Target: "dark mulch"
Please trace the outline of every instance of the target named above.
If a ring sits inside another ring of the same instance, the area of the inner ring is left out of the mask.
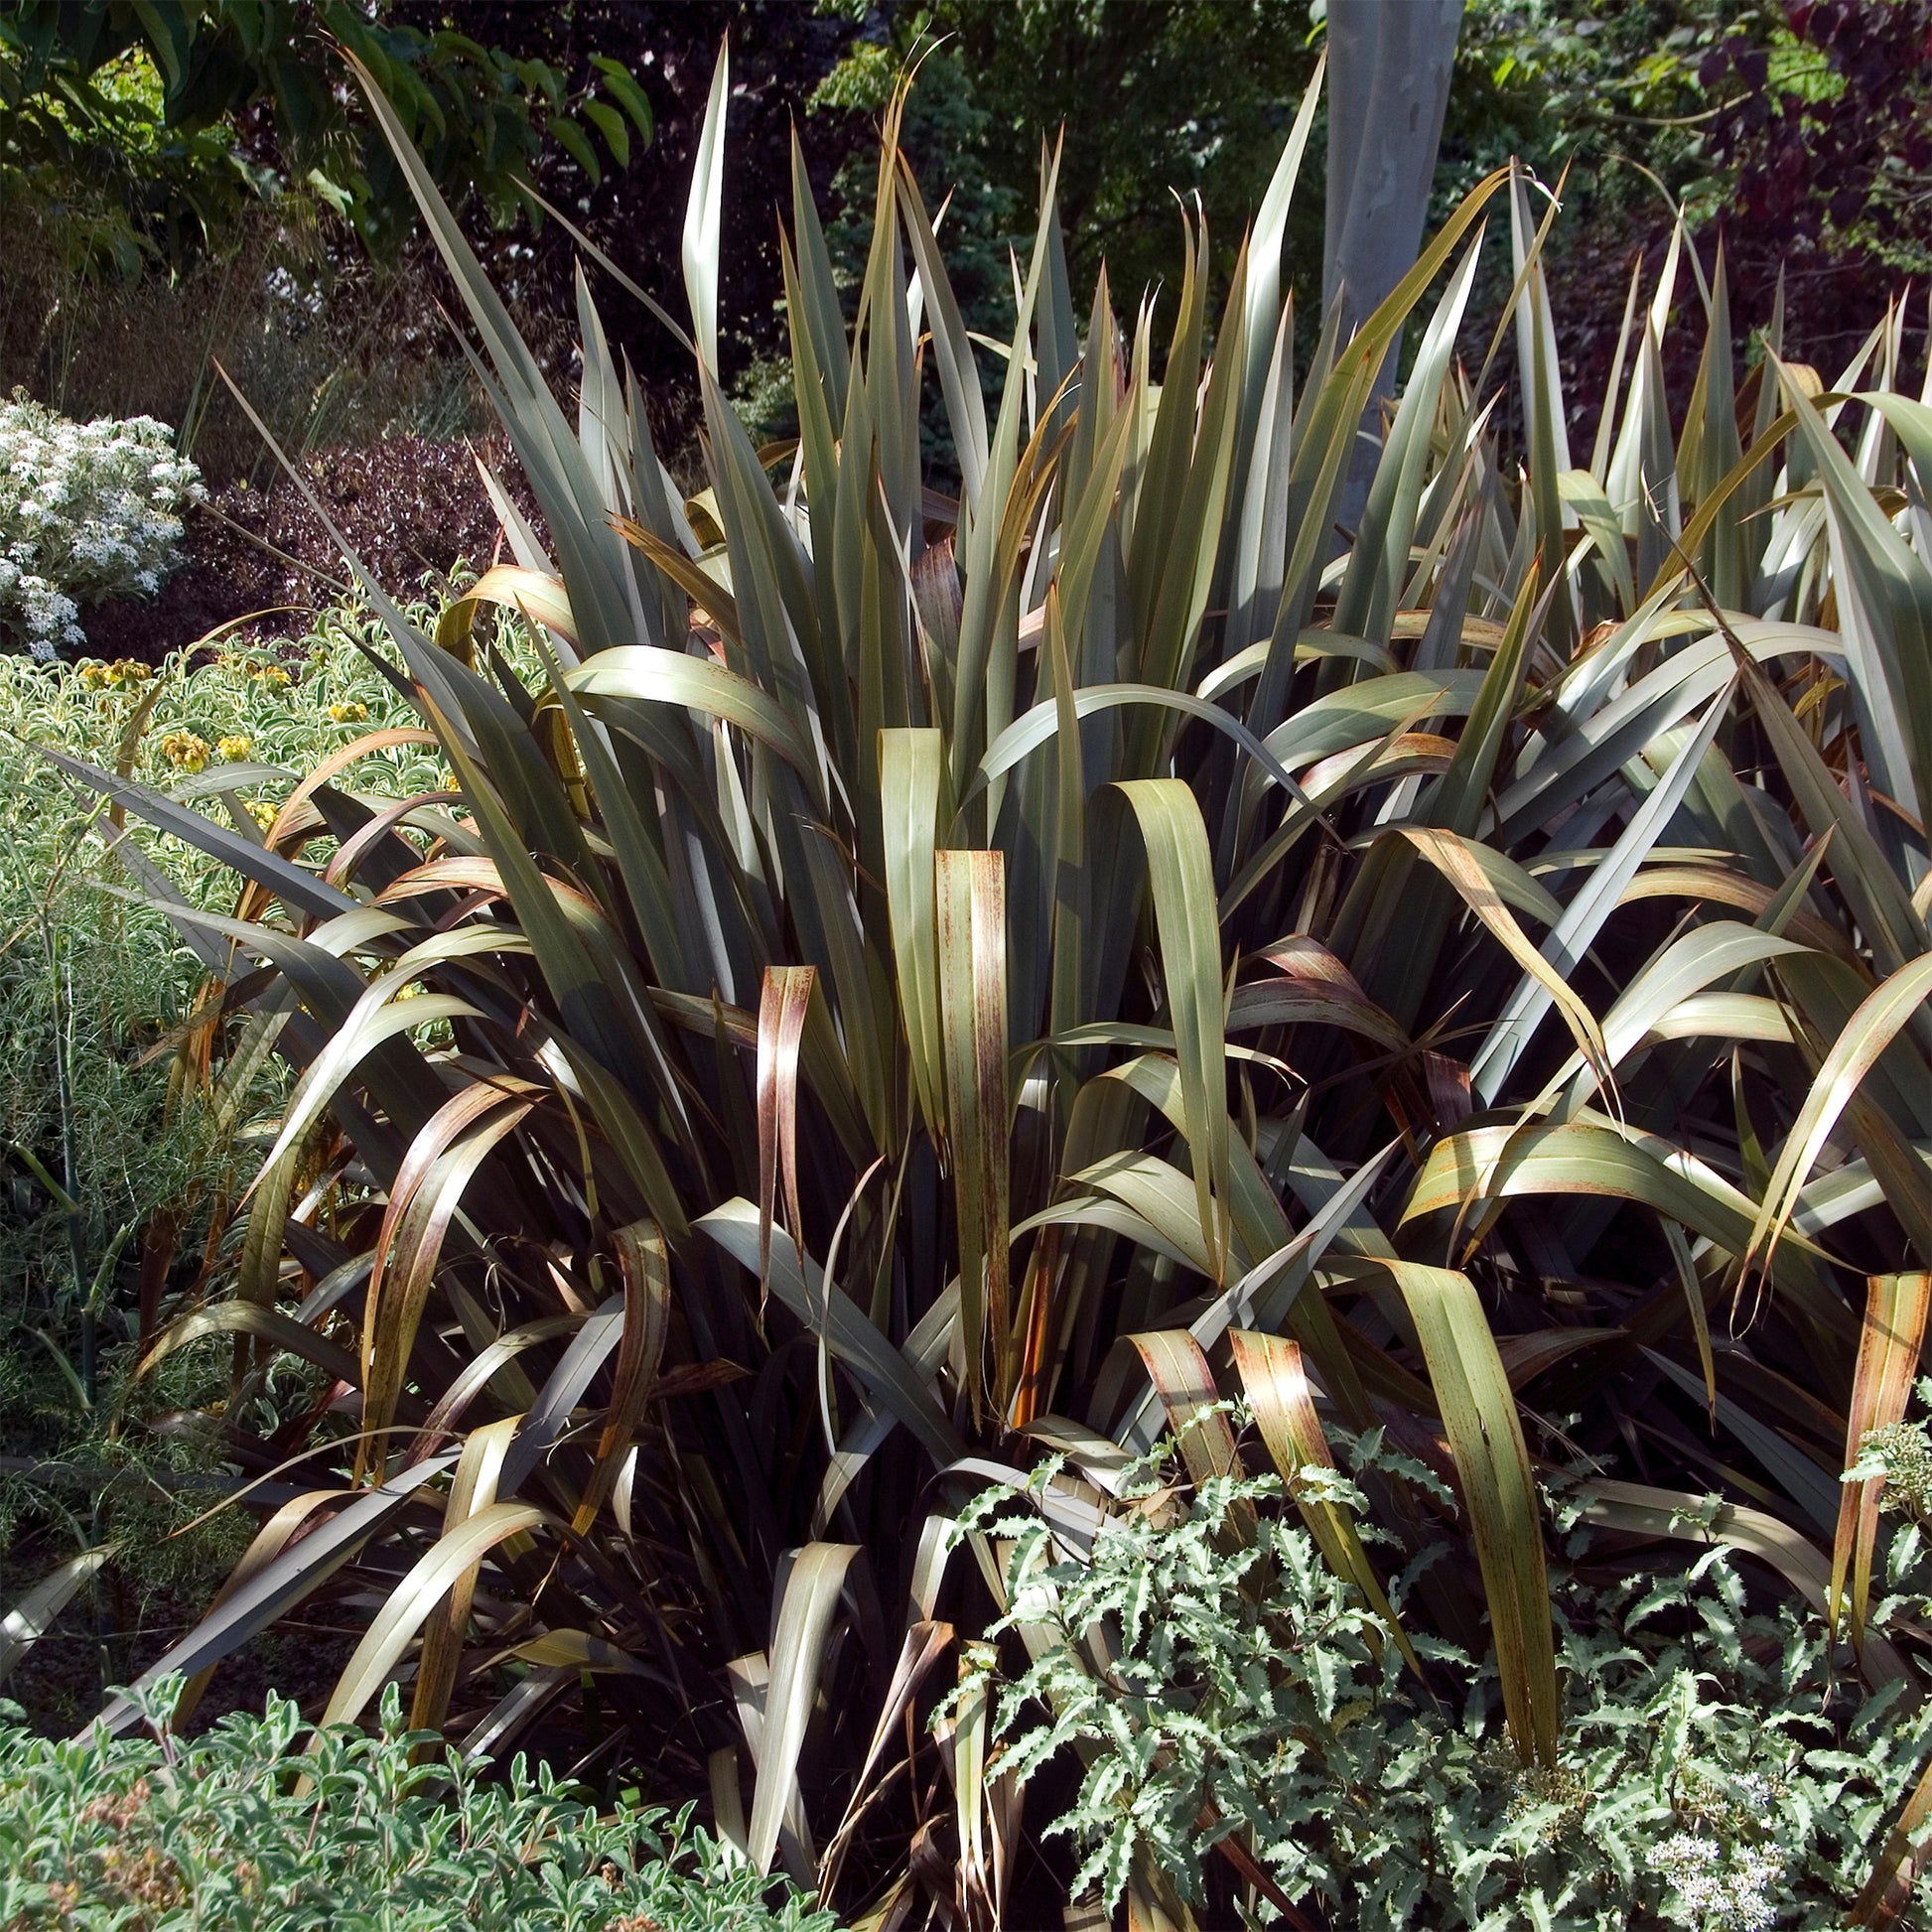
[[[70,1604],[61,1626],[40,1638],[7,1685],[7,1696],[21,1707],[29,1726],[45,1735],[72,1734],[97,1715],[108,1691],[135,1680],[199,1622],[207,1605],[160,1597],[141,1603],[140,1629],[115,1629],[107,1618],[104,1637],[88,1633],[85,1596]],[[225,1658],[185,1731],[197,1735],[232,1712],[261,1713],[269,1691],[297,1702],[310,1717],[320,1717],[362,1632],[363,1618],[345,1610],[337,1615],[326,1601],[269,1628]]]
[[[335,597],[349,575],[334,538],[286,476],[264,490],[239,482],[222,488],[189,516],[181,564],[155,598],[107,603],[83,614],[88,655],[159,663],[165,655],[254,613],[270,614],[242,629],[266,636],[286,635]],[[522,513],[541,531],[541,520],[519,472],[501,448],[398,436],[365,447],[320,450],[302,461],[304,478],[372,577],[394,596],[413,596],[425,575],[444,576],[461,560],[482,568],[499,543],[497,521],[475,466],[479,453],[507,487]]]

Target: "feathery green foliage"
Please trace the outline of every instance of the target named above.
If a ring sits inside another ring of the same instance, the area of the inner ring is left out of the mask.
[[[0,1356],[0,1597],[12,1602],[75,1537],[115,1542],[118,1606],[104,1610],[105,1670],[127,1660],[150,1614],[207,1596],[249,1539],[232,1513],[176,1536],[212,1498],[197,1487],[227,1453],[218,1428],[150,1433],[145,1421],[222,1403],[228,1371],[209,1351],[185,1351],[139,1381],[132,1375],[169,1300],[200,1299],[199,1276],[223,1274],[229,1215],[288,1083],[275,1062],[227,1061],[229,1076],[211,1093],[169,1046],[169,1035],[193,1024],[206,963],[182,948],[161,907],[129,897],[131,863],[201,907],[233,906],[232,875],[189,844],[131,821],[122,858],[109,855],[100,799],[66,777],[41,752],[128,767],[213,822],[234,827],[272,813],[304,771],[375,727],[413,725],[415,713],[348,639],[369,615],[339,605],[308,635],[277,647],[206,647],[151,668],[132,663],[38,664],[17,655],[0,665],[0,1124],[6,1184],[0,1199],[0,1313],[17,1342]],[[432,744],[408,743],[372,751],[343,780],[371,798],[402,797],[445,780]],[[284,1357],[264,1398],[268,1416],[315,1397],[312,1366]],[[31,1700],[45,1723],[72,1691],[84,1716],[95,1643],[85,1665],[38,1684]]]

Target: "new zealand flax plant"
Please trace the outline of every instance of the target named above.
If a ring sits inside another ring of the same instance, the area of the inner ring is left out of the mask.
[[[976,1926],[997,1918],[1024,1820],[988,1746],[972,1634],[1001,1609],[998,1552],[947,1568],[944,1528],[962,1490],[1065,1458],[1045,1497],[1075,1549],[1126,1455],[1240,1390],[1285,1473],[1323,1454],[1319,1420],[1389,1434],[1453,1479],[1459,1510],[1376,1504],[1398,1556],[1448,1541],[1407,1612],[1498,1663],[1508,1733],[1526,1765],[1552,1761],[1560,1720],[1538,1471],[1596,1457],[1595,1520],[1669,1550],[1705,1490],[1763,1587],[1828,1598],[1856,1668],[1918,1676],[1912,1639],[1866,1629],[1876,1499],[1838,1482],[1865,1432],[1901,1413],[1927,1310],[1932,954],[1932,408],[1905,393],[1900,309],[1834,382],[1786,356],[1777,322],[1739,380],[1724,280],[1679,239],[1654,290],[1635,284],[1590,450],[1572,452],[1540,252],[1558,207],[1519,171],[1483,180],[1357,335],[1297,365],[1282,236],[1315,102],[1302,107],[1211,328],[1203,225],[1184,212],[1178,301],[1142,296],[1123,330],[1105,277],[1075,309],[1048,158],[1008,345],[968,336],[922,192],[885,115],[871,255],[848,315],[798,158],[783,246],[798,441],[756,450],[718,386],[718,251],[729,152],[720,59],[682,245],[707,486],[685,499],[651,447],[645,404],[580,277],[581,399],[567,417],[373,82],[359,75],[468,309],[471,353],[543,514],[547,550],[497,488],[509,552],[422,635],[362,577],[449,783],[399,806],[357,797],[352,746],[298,783],[259,844],[110,773],[68,767],[130,811],[225,857],[243,881],[231,918],[176,914],[218,967],[219,1054],[281,1053],[301,1075],[241,1216],[230,1293],[176,1311],[154,1354],[221,1334],[235,1345],[237,1444],[318,1485],[271,1516],[207,1618],[154,1666],[202,1686],[221,1658],[318,1591],[374,1608],[323,1717],[353,1719],[400,1670],[416,1723],[491,1747],[572,1699],[667,1791],[707,1787],[723,1834],[884,1919],[926,1887]],[[1420,324],[1357,529],[1333,523],[1376,369]],[[317,1365],[316,1406],[243,1445],[250,1379],[274,1350]],[[1378,1609],[1386,1583],[1346,1509],[1309,1504],[1326,1558]],[[1488,340],[1462,327],[1482,247],[1511,249],[1509,311]],[[1689,413],[1672,427],[1659,353],[1671,326],[1706,332]],[[1493,357],[1513,329],[1526,456],[1498,454]],[[958,479],[921,474],[924,406],[944,410]],[[962,1670],[970,1691],[929,1736],[905,1726]],[[526,623],[542,675],[517,676],[491,625]],[[1203,1425],[1183,1442],[1210,1473],[1243,1446]]]

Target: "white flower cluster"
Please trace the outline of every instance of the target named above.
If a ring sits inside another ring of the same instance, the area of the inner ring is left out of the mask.
[[[16,392],[13,401],[0,406],[0,620],[22,635],[36,658],[50,659],[60,646],[84,644],[79,606],[117,596],[154,593],[171,567],[183,529],[180,510],[204,496],[198,467],[175,454],[170,428],[153,418],[101,419],[83,425],[61,417]]]
[[[1768,1892],[1782,1871],[1778,1860],[1762,1849],[1739,1842],[1727,1852],[1713,1838],[1681,1832],[1658,1847],[1653,1857],[1656,1867],[1677,1892],[1682,1910],[1690,1914],[1690,1921],[1708,1932],[1768,1932],[1777,1914]]]

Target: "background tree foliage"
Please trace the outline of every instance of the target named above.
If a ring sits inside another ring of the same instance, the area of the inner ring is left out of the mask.
[[[559,386],[572,378],[568,333],[541,321],[570,313],[576,240],[529,200],[533,188],[658,302],[673,302],[679,211],[717,45],[733,33],[738,219],[724,238],[724,270],[745,299],[721,346],[722,375],[756,429],[776,436],[792,429],[780,335],[776,211],[786,204],[792,127],[827,210],[835,267],[856,280],[874,124],[902,63],[925,57],[901,138],[923,176],[952,190],[945,231],[969,325],[1003,332],[1014,304],[1010,255],[1036,193],[1043,140],[1060,134],[1063,227],[1076,283],[1108,261],[1111,285],[1128,306],[1170,272],[1179,198],[1203,206],[1217,296],[1324,40],[1322,9],[1300,0],[575,0],[560,6],[390,0],[368,16],[344,0],[230,0],[169,8],[7,0],[0,17],[0,192],[35,221],[55,220],[66,279],[36,276],[32,246],[10,260],[0,376],[56,401],[81,346],[24,328],[23,311],[71,312],[75,276],[126,280],[151,264],[176,280],[197,327],[145,310],[114,361],[158,364],[137,381],[77,373],[71,406],[198,420],[209,354],[246,365],[242,335],[298,326],[326,338],[338,373],[299,379],[264,365],[252,389],[271,403],[332,385],[314,437],[365,441],[393,426],[438,434],[481,425],[467,370],[435,321],[383,328],[385,340],[412,334],[399,375],[357,331],[399,277],[417,314],[453,293],[401,240],[397,178],[344,84],[331,40],[352,46],[392,81],[401,114]],[[1633,261],[1655,274],[1681,205],[1707,274],[1722,236],[1729,259],[1735,352],[1769,320],[1782,268],[1788,317],[1822,362],[1852,353],[1857,324],[1905,278],[1932,270],[1931,0],[1468,0],[1445,127],[1432,220],[1493,166],[1517,153],[1570,205],[1548,251],[1563,364],[1576,394],[1604,379]],[[603,296],[640,373],[672,467],[691,472],[699,407],[680,345],[615,284]],[[1318,333],[1321,195],[1311,191],[1289,215],[1298,331],[1305,353]],[[259,297],[279,266],[318,312],[319,332]],[[185,263],[231,258],[238,292],[197,286]],[[1500,311],[1509,278],[1492,265],[1473,294],[1477,313]],[[234,447],[202,455],[217,482],[248,447],[217,407]],[[1308,185],[1322,187],[1326,109],[1313,128]],[[1671,364],[1666,379],[1681,402],[1695,371]],[[309,422],[276,420],[277,431],[308,442]]]
[[[349,222],[363,244],[393,251],[411,208],[400,174],[343,82],[338,50],[351,51],[378,75],[445,192],[476,195],[496,224],[531,208],[530,168],[547,140],[560,145],[595,181],[608,158],[621,168],[654,131],[648,101],[623,64],[599,53],[575,75],[536,54],[483,45],[458,25],[455,8],[422,27],[341,0],[182,0],[163,6],[128,0],[16,0],[0,14],[0,138],[22,166],[48,160],[79,173],[101,168],[100,150],[167,163],[121,170],[128,199],[126,235],[110,250],[121,273],[139,266],[129,248],[156,250],[177,269],[235,217],[234,197],[300,180]],[[158,97],[140,84],[144,65],[159,78]]]

